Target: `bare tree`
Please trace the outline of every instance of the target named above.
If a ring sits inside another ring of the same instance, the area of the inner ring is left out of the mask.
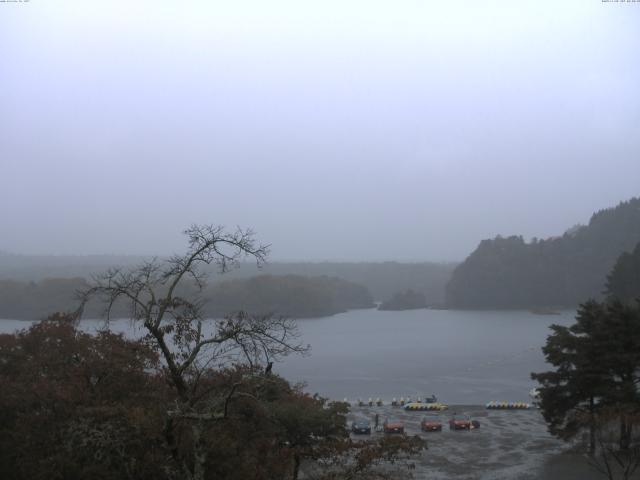
[[[127,306],[131,319],[143,325],[148,342],[160,352],[164,365],[164,374],[176,394],[175,404],[167,412],[165,431],[166,440],[181,471],[182,477],[197,480],[203,479],[207,453],[201,442],[206,422],[217,421],[226,418],[229,404],[237,395],[248,395],[241,391],[242,377],[233,383],[228,391],[218,391],[202,379],[213,370],[230,366],[249,366],[242,370],[247,375],[262,375],[267,383],[270,377],[263,374],[265,364],[291,353],[305,353],[309,348],[300,343],[295,324],[288,319],[266,315],[258,316],[240,312],[220,320],[204,320],[203,309],[205,302],[202,292],[207,280],[206,266],[214,264],[221,274],[236,266],[242,258],[253,258],[259,266],[263,264],[268,252],[268,246],[256,244],[252,230],[239,230],[227,234],[223,227],[194,225],[184,232],[188,238],[187,253],[164,260],[155,259],[127,270],[113,269],[95,278],[91,287],[80,293],[81,305],[77,313],[77,319],[81,316],[86,303],[95,297],[105,301],[107,322],[115,304],[123,302]],[[192,458],[184,458],[176,442],[177,422],[184,426],[187,421],[192,433]],[[186,287],[190,287],[195,294],[185,295]]]
[[[597,449],[589,458],[589,464],[600,473],[610,480],[628,480],[633,478],[640,465],[640,436],[637,431],[640,426],[640,413],[637,405],[630,405],[624,408],[605,407],[598,413],[595,428],[595,436],[597,444]],[[620,445],[620,439],[625,433],[624,428],[629,429],[629,439],[624,444],[624,449]],[[636,431],[634,435],[634,426]]]

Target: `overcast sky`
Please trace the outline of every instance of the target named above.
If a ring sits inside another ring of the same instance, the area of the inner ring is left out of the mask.
[[[0,3],[0,250],[16,253],[88,254],[97,253],[163,254],[183,250],[182,230],[193,222],[253,227],[261,241],[272,244],[271,260],[459,260],[465,258],[481,239],[512,234],[543,237],[559,234],[577,222],[587,222],[592,212],[640,194],[640,3],[610,3],[599,0],[446,1],[160,1],[109,2],[32,0],[27,3]]]

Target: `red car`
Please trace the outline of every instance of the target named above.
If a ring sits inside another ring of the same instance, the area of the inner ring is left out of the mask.
[[[427,432],[442,431],[442,423],[436,418],[432,418],[424,417],[421,422],[421,431]]]
[[[469,430],[476,429],[480,428],[480,423],[476,420],[464,419],[460,419],[452,418],[449,422],[450,430]]]
[[[403,423],[399,422],[391,422],[385,421],[383,425],[383,429],[384,433],[391,434],[396,433],[403,434],[404,432],[404,427]]]

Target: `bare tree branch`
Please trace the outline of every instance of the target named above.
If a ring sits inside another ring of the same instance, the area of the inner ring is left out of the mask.
[[[108,322],[116,302],[124,302],[128,307],[132,320],[141,323],[146,331],[145,339],[160,352],[169,384],[174,387],[178,398],[177,406],[169,410],[165,428],[165,436],[174,457],[189,479],[199,478],[207,452],[199,448],[190,461],[185,461],[175,447],[175,435],[176,421],[204,422],[227,418],[230,401],[239,396],[252,396],[240,390],[242,378],[222,397],[211,389],[200,389],[204,371],[212,366],[248,365],[253,372],[257,365],[294,353],[305,354],[309,347],[300,344],[296,326],[291,320],[265,315],[251,315],[241,312],[221,320],[206,320],[202,315],[204,303],[198,296],[206,284],[207,276],[200,268],[214,263],[221,274],[238,265],[241,258],[252,257],[260,267],[265,262],[269,247],[255,243],[253,231],[239,229],[227,234],[223,227],[210,225],[193,225],[184,232],[188,239],[187,253],[161,261],[155,258],[129,270],[112,269],[94,278],[91,287],[79,293],[80,304],[75,317],[80,318],[87,302],[93,298],[100,298],[106,304],[105,313]],[[187,298],[178,293],[185,283],[196,286],[196,293]],[[192,423],[194,442],[198,445],[201,429],[198,423]],[[213,328],[207,335],[205,325]]]

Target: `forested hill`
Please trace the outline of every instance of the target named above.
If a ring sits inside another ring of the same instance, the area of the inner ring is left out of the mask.
[[[632,251],[640,239],[640,198],[634,198],[613,208],[602,210],[592,215],[588,225],[574,227],[561,236],[527,242],[520,236],[498,237],[492,240],[483,240],[472,254],[455,269],[446,290],[448,307],[457,308],[527,308],[549,306],[574,306],[590,298],[601,298],[605,289],[606,278],[618,258],[623,252]]]

